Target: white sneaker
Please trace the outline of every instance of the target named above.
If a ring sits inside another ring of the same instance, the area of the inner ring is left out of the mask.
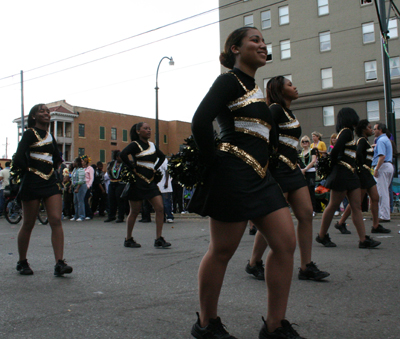
[[[75,221],[75,218],[74,217],[69,220],[71,221]]]
[[[316,214],[313,210],[313,216],[314,218]]]
[[[91,218],[90,217],[86,217],[85,220],[91,220]]]
[[[166,222],[169,223],[174,223],[174,220],[172,219],[167,219]]]
[[[84,219],[80,218],[76,219],[77,222],[84,221]]]
[[[339,216],[340,214],[340,212],[339,211],[335,211],[334,216]]]

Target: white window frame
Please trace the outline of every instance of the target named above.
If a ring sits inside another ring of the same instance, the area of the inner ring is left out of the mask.
[[[271,28],[271,12],[272,11],[269,10],[261,12],[261,28],[264,29],[262,30]],[[268,18],[265,17],[266,15],[270,17]]]
[[[366,44],[375,42],[375,37],[374,22],[368,22],[370,23],[366,23],[362,24],[362,30],[363,40],[363,44]],[[372,36],[372,40],[371,38]]]
[[[322,89],[331,88],[333,88],[333,72],[332,68],[324,68],[326,69],[321,69],[321,81]]]
[[[393,19],[389,19],[388,26],[389,33],[388,34],[390,38],[391,39],[398,38],[398,29],[397,18],[391,18]]]
[[[289,12],[289,6],[287,5],[278,8],[279,14],[279,25],[286,25],[290,23]]]
[[[398,55],[397,57],[393,57],[389,59],[390,75],[391,78],[396,78],[400,77],[400,58]],[[391,74],[394,72],[395,70],[395,74]]]
[[[286,74],[288,75],[284,75],[282,76],[292,82],[292,74]]]
[[[374,0],[361,0],[360,2],[361,6],[370,5],[374,2],[371,2]],[[369,2],[366,2],[367,1]]]
[[[323,32],[319,33],[320,51],[320,52],[324,52],[331,51],[331,38],[330,31],[325,31],[327,32]],[[329,47],[328,45],[329,42]]]
[[[329,0],[318,0],[318,16],[320,16],[329,15]]]
[[[263,90],[265,98],[266,98],[267,89],[266,91],[266,89],[268,81],[272,78],[264,78],[263,81],[263,86],[264,84]]]
[[[367,119],[370,121],[378,121],[380,120],[379,107],[379,102],[378,100],[374,100],[372,101],[367,101]]]
[[[364,62],[365,80],[367,82],[373,81],[377,81],[378,80],[377,69],[377,61],[375,60],[371,60],[373,61],[368,61]],[[371,76],[373,73],[374,71],[375,73],[375,77]],[[371,73],[371,75],[368,74]]]
[[[290,39],[286,40],[280,41],[281,59],[282,60],[286,59],[290,59],[291,57]]]
[[[400,97],[396,98],[392,98],[393,104],[393,111],[395,115],[395,119],[399,119],[400,117]]]
[[[254,18],[253,14],[245,16],[244,15],[243,21],[244,19],[244,26],[247,27],[254,27]],[[251,17],[251,21],[249,21],[246,23],[247,20],[250,20]]]
[[[267,50],[268,56],[272,57],[271,58],[270,60],[267,60],[267,62],[272,62],[273,60],[272,47],[272,43],[270,44],[265,45],[267,46]]]
[[[334,106],[326,106],[322,108],[323,110],[323,122],[324,126],[333,126],[335,125],[334,112]]]

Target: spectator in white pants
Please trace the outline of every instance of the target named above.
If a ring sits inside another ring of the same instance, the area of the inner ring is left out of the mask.
[[[385,124],[379,123],[374,126],[374,133],[376,140],[372,165],[375,171],[374,176],[377,182],[377,188],[379,196],[379,222],[390,222],[390,205],[389,188],[393,175],[393,169],[392,162],[393,154],[391,142],[385,134],[387,129]]]

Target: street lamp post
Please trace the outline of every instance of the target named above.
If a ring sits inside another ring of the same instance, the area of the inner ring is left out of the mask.
[[[169,61],[169,65],[174,65],[174,62],[172,56],[171,58],[164,56],[160,61],[157,68],[156,77],[156,85],[155,89],[156,93],[156,109],[155,128],[155,142],[157,149],[159,146],[159,128],[158,109],[158,91],[159,87],[158,86],[158,73],[161,63],[164,59],[168,59]]]

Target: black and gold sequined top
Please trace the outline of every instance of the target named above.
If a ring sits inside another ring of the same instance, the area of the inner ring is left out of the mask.
[[[13,162],[15,166],[27,172],[27,180],[34,182],[42,180],[48,180],[51,178],[55,178],[55,170],[62,161],[56,142],[53,136],[47,131],[36,128],[29,128],[24,133],[21,140],[18,145],[17,151],[13,159]]]
[[[374,150],[370,144],[367,138],[363,137],[357,140],[357,162],[359,167],[363,167],[368,170],[370,171],[372,166],[373,154],[374,156]]]
[[[216,118],[220,128],[221,143],[217,150],[235,155],[253,168],[256,173],[262,178],[266,176],[269,158],[269,149],[271,145],[277,146],[276,130],[272,117],[261,90],[255,83],[254,78],[234,67],[233,70],[218,77],[198,108],[193,118],[192,125],[192,131],[204,162],[212,165],[216,157],[217,151],[214,147],[214,135],[212,121]]]
[[[130,143],[126,148],[121,151],[120,156],[122,160],[128,168],[132,171],[135,169],[136,172],[135,175],[142,180],[149,184],[153,181],[155,171],[161,166],[165,159],[165,155],[151,142],[146,143],[141,140],[137,140]],[[133,164],[129,159],[129,155],[131,155],[134,161]]]
[[[297,164],[298,154],[297,148],[299,143],[299,139],[301,135],[301,127],[299,122],[293,113],[289,109],[285,109],[278,104],[274,103],[269,106],[271,111],[273,118],[277,128],[278,140],[279,140],[277,153],[278,153],[278,160],[284,163],[293,170],[296,169]]]
[[[330,154],[332,162],[345,167],[354,173],[356,168],[356,154],[357,146],[354,137],[353,131],[348,128],[343,128],[339,133],[337,137],[337,141],[335,145]]]

